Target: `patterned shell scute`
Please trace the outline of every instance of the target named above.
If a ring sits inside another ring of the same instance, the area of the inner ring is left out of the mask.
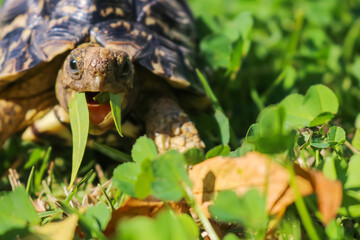
[[[5,0],[0,10],[0,26],[11,22],[15,17],[23,14],[27,13],[28,9],[28,4],[26,0],[16,0],[18,1]]]
[[[196,32],[192,15],[186,4],[182,1],[170,0],[160,0],[146,1],[140,0],[136,2],[136,9],[137,15],[136,22],[141,23],[149,29],[170,40],[174,42],[188,47],[193,48],[196,38]]]
[[[129,54],[133,61],[137,62],[154,73],[167,79],[172,86],[180,88],[185,88],[190,86],[195,90],[200,91],[198,84],[197,79],[194,75],[193,63],[194,55],[192,49],[177,44],[149,29],[147,27],[140,23],[129,22],[121,20],[111,20],[97,24],[91,29],[91,37],[101,44],[107,46],[125,51]]]
[[[0,79],[4,78],[4,82],[0,82],[0,88],[7,81],[11,82],[13,79],[12,75],[32,68],[41,63],[50,61],[58,55],[70,49],[74,48],[76,43],[80,42],[87,34],[89,27],[77,25],[67,20],[67,17],[54,21],[46,21],[32,28],[32,29],[19,27],[8,33],[4,36],[0,42]]]
[[[193,71],[196,33],[191,13],[184,0],[5,0],[0,13],[0,90],[19,78],[26,72],[44,62],[49,62],[57,56],[74,48],[78,45],[90,39],[97,41],[106,47],[113,46],[129,51],[134,60],[155,73],[167,79],[173,86],[182,87],[195,86],[198,81]]]

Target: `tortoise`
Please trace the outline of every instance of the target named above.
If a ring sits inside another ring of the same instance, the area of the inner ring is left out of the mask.
[[[0,13],[0,147],[10,135],[28,127],[22,136],[28,139],[34,139],[42,133],[55,132],[64,138],[68,131],[63,124],[69,122],[68,105],[76,92],[85,92],[90,114],[90,134],[100,135],[115,127],[108,103],[100,104],[92,97],[101,92],[121,93],[123,115],[141,121],[145,127],[147,135],[153,139],[160,152],[173,148],[183,151],[192,147],[205,148],[204,144],[199,137],[198,131],[181,106],[195,103],[204,96],[203,91],[194,70],[196,53],[196,32],[192,15],[184,0],[20,0],[5,0]],[[123,131],[126,135],[126,125]]]

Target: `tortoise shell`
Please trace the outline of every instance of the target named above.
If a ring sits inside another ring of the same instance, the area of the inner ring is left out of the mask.
[[[179,88],[191,88],[195,90],[201,89],[193,69],[196,33],[192,15],[184,0],[46,0],[6,0],[0,12],[0,91],[20,79],[30,79],[26,76],[33,74],[33,70],[46,72],[44,68],[59,68],[67,52],[83,42],[94,41],[104,46],[116,48],[127,52],[132,60],[156,74],[166,79],[173,86]],[[34,77],[31,83],[45,89],[54,84],[55,80],[46,81]],[[58,63],[51,64],[56,58]],[[39,85],[33,81],[42,81]]]

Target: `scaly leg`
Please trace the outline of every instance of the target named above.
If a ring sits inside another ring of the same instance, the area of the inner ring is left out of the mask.
[[[202,148],[206,147],[199,137],[198,132],[193,122],[192,123],[186,114],[172,98],[162,97],[152,102],[152,104],[145,118],[146,130],[147,135],[154,140],[159,152],[162,153],[170,149],[175,149],[183,152],[193,147]]]

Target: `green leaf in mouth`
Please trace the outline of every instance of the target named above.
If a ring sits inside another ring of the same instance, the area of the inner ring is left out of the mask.
[[[93,98],[93,99],[99,103],[100,104],[108,103],[110,101],[110,97],[108,92],[102,92],[98,94]]]
[[[114,121],[116,128],[120,136],[124,136],[122,135],[121,124],[121,93],[115,94],[110,93],[110,104]]]
[[[70,182],[69,189],[71,188],[77,175],[79,168],[81,164],[85,149],[89,130],[89,113],[86,98],[84,92],[77,92],[73,100],[69,105],[70,124],[71,126],[73,144],[72,165],[71,181]]]

